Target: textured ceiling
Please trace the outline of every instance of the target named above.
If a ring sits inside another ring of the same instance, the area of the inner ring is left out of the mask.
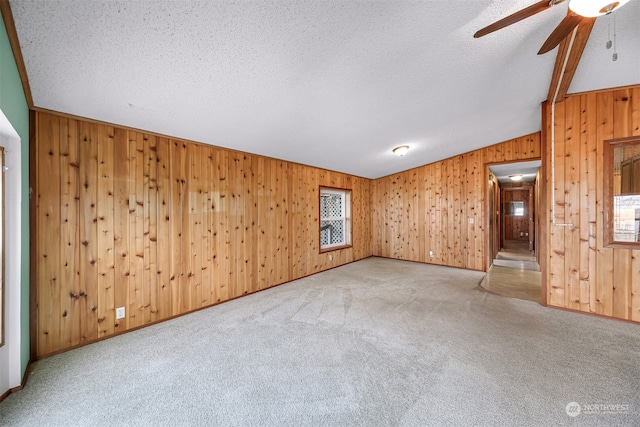
[[[473,39],[474,32],[494,21],[531,4],[536,0],[344,1],[335,0],[261,1],[11,1],[12,9],[35,106],[173,136],[368,177],[376,178],[540,130],[540,104],[546,97],[557,50],[537,57],[538,48],[567,12],[567,2],[481,39]],[[598,18],[569,92],[584,91],[640,83],[640,1],[634,0],[609,16]],[[616,18],[618,60],[614,63],[605,47],[609,25]],[[392,147],[408,143],[412,150],[402,159],[391,154]]]

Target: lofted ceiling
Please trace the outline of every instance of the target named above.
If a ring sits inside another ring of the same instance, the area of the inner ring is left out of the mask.
[[[568,2],[477,40],[472,37],[478,29],[531,4],[536,0],[395,0],[183,1],[11,0],[10,4],[32,94],[34,106],[167,135],[372,178],[393,173],[541,130],[540,104],[547,97],[557,49],[541,56],[535,55],[544,41],[566,14]],[[640,83],[640,1],[634,0],[612,14],[597,19],[569,91],[573,93]],[[605,46],[615,20],[618,60],[614,62]],[[403,158],[392,155],[392,147],[406,144],[412,148]]]

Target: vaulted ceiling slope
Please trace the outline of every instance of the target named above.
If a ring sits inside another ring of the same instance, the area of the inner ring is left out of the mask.
[[[347,0],[184,1],[10,0],[11,7],[35,106],[121,125],[372,178],[376,178],[540,130],[540,103],[547,97],[556,51],[540,56],[535,55],[546,38],[567,13],[567,2],[483,38],[474,40],[473,33],[492,22],[531,4],[536,0],[361,1]],[[569,91],[578,92],[640,83],[640,1],[634,0],[610,15],[598,18]],[[617,61],[611,60],[612,50],[605,47],[609,32],[612,36],[615,18]],[[408,143],[412,150],[402,159],[391,154],[392,147]]]

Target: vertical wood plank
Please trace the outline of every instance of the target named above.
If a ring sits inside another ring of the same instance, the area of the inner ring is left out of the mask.
[[[216,224],[217,228],[214,234],[216,238],[216,253],[214,257],[219,275],[218,276],[218,298],[222,301],[228,300],[233,296],[230,290],[231,284],[229,276],[230,262],[230,212],[229,181],[227,178],[229,173],[229,153],[223,149],[216,152],[216,157],[218,181],[218,208],[216,211]]]
[[[114,189],[113,185],[114,153],[113,128],[101,125],[97,125],[98,177],[97,188],[98,202],[96,206],[98,233],[97,237],[98,265],[98,337],[113,335],[115,326],[114,261]]]
[[[564,137],[565,145],[565,151],[564,164],[565,176],[558,177],[565,182],[565,207],[566,219],[572,226],[564,228],[565,236],[564,248],[576,248],[576,250],[565,251],[565,277],[566,287],[564,307],[579,309],[581,304],[580,297],[581,293],[580,280],[580,210],[580,155],[581,151],[580,136],[580,103],[565,103],[565,133]]]
[[[146,183],[144,196],[145,238],[145,258],[144,262],[145,268],[145,306],[144,315],[145,323],[149,323],[154,322],[162,318],[159,314],[158,287],[158,248],[157,244],[158,238],[158,191],[157,184],[158,180],[157,171],[158,159],[157,152],[158,148],[156,135],[144,135],[145,171]]]
[[[169,140],[169,174],[170,180],[169,195],[170,217],[170,257],[169,277],[171,293],[171,314],[176,315],[181,314],[183,307],[183,293],[181,287],[182,263],[182,252],[183,206],[182,191],[184,179],[182,174],[183,168],[180,166],[183,161],[182,142],[175,140]]]
[[[565,306],[566,287],[565,240],[565,227],[560,225],[553,225],[554,219],[552,213],[550,216],[550,251],[549,274],[550,281],[548,289],[549,294],[547,299],[549,304],[561,307]],[[564,179],[565,173],[565,146],[563,143],[565,137],[564,120],[566,103],[558,103],[555,108],[556,119],[555,126],[555,187],[551,188],[555,196],[555,220],[556,224],[563,224],[567,223],[565,213],[565,183]]]
[[[60,310],[61,289],[59,268],[60,262],[60,253],[58,245],[52,244],[59,242],[61,220],[60,199],[61,194],[60,151],[60,122],[58,118],[46,115],[40,118],[38,133],[38,164],[40,168],[38,178],[38,220],[41,230],[47,230],[38,237],[38,251],[39,273],[37,289],[38,295],[38,331],[37,344],[39,353],[53,352],[61,348],[60,338],[65,336],[60,331],[63,314]]]
[[[75,248],[79,247],[78,222],[80,189],[78,139],[78,126],[74,119],[59,118],[60,128],[60,205],[60,248],[59,252],[63,258],[61,263],[60,288],[60,309],[62,316],[60,330],[60,344],[63,348],[79,344],[81,339],[81,325],[83,317],[79,301],[80,297],[79,268],[79,253]],[[55,239],[50,242],[51,246],[56,243]]]
[[[581,211],[581,215],[587,218],[588,222],[588,277],[587,288],[582,287],[581,294],[581,301],[588,299],[589,303],[588,307],[583,307],[583,310],[594,313],[596,312],[597,264],[598,253],[597,252],[598,217],[597,182],[600,178],[598,175],[597,163],[598,153],[598,143],[596,137],[596,125],[597,121],[596,106],[596,94],[588,94],[583,97],[584,101],[581,109],[585,118],[585,124],[583,124],[584,136],[587,146],[587,161],[585,173],[586,179],[582,177],[581,182],[587,182],[586,194],[587,200],[587,214]]]
[[[187,181],[189,225],[189,236],[187,246],[189,255],[187,259],[182,260],[190,265],[188,276],[188,286],[190,290],[191,297],[188,310],[193,310],[202,307],[205,298],[202,291],[202,259],[203,239],[202,220],[203,216],[202,209],[202,201],[203,193],[201,183],[201,166],[202,148],[193,144],[187,145],[188,165],[188,179]]]
[[[171,200],[170,185],[170,161],[169,157],[170,143],[168,138],[157,138],[157,261],[157,299],[158,303],[157,308],[157,319],[165,319],[171,316],[172,311],[171,307],[172,302],[170,272],[171,258],[170,253],[174,249],[171,245],[171,209],[170,204]]]
[[[596,288],[596,313],[610,316],[613,312],[613,249],[604,247],[602,232],[597,234],[598,261],[598,266]],[[600,145],[604,141],[613,138],[613,95],[610,93],[600,93],[596,99],[597,104],[596,107],[597,121],[596,140]],[[597,179],[596,186],[597,214],[597,224],[603,224],[604,218],[603,206],[602,201],[604,196],[603,179]],[[602,147],[597,157],[597,171],[603,171],[603,162]]]
[[[125,319],[115,319],[114,332],[121,332],[127,329],[126,311],[129,289],[130,272],[129,233],[129,205],[130,187],[129,170],[130,172],[128,137],[128,132],[115,127],[113,137],[113,147],[114,157],[113,170],[114,180],[113,184],[114,202],[114,236],[114,308],[125,307]]]
[[[612,315],[617,318],[626,319],[630,318],[631,312],[631,281],[632,251],[624,249],[614,249],[613,254],[614,261],[613,274]],[[629,88],[613,91],[613,116],[611,121],[613,125],[613,138],[621,138],[630,136],[632,132],[632,119],[631,96]]]
[[[95,126],[81,121],[79,125],[80,146],[79,150],[80,156],[80,175],[82,179],[80,193],[80,225],[79,233],[81,246],[80,251],[80,283],[81,311],[85,314],[83,323],[81,327],[81,342],[92,341],[98,337],[98,318],[97,314],[98,294],[97,282],[98,278],[97,258],[98,254],[98,246],[97,213],[96,208],[97,202],[98,160],[97,137],[97,130]]]
[[[201,167],[201,180],[202,202],[201,210],[202,212],[202,237],[202,264],[201,268],[202,274],[201,280],[202,294],[202,305],[207,306],[215,302],[215,297],[213,289],[213,272],[213,248],[212,239],[213,204],[212,190],[211,186],[212,182],[214,163],[214,153],[211,147],[202,146],[200,155]]]

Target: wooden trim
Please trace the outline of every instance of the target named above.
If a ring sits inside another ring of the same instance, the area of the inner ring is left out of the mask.
[[[380,255],[374,255],[370,257],[386,259],[397,261],[401,261],[410,263],[426,265],[433,266],[448,268],[458,270],[471,271],[482,272],[486,272],[482,269],[476,269],[465,267],[460,267],[449,265],[438,264],[434,262],[427,262],[407,259],[403,259]],[[480,284],[484,279],[484,276],[478,283],[478,287]]]
[[[579,63],[594,24],[596,19],[585,19],[578,25],[571,50],[569,54],[564,72],[562,70],[569,46],[571,37],[566,37],[560,44],[557,52],[556,59],[548,93],[547,102],[553,102],[556,89],[559,87],[556,102],[560,102],[567,96],[567,92]]]
[[[31,358],[28,362],[27,366],[20,385],[9,390],[13,393],[22,390],[26,384],[28,379],[31,372],[32,359],[31,361]]]
[[[615,147],[640,143],[640,136],[633,136],[631,137],[620,138],[603,141],[603,154],[604,162],[603,166],[604,184],[604,195],[603,199],[604,217],[604,246],[610,248],[626,249],[635,250],[640,249],[640,242],[620,242],[614,240],[612,223],[613,221],[613,206],[612,199],[614,195],[613,182],[614,169],[613,167],[614,151]]]
[[[483,183],[483,199],[482,208],[485,214],[483,227],[484,251],[482,270],[487,273],[492,264],[491,255],[491,243],[490,245],[491,233],[490,226],[492,213],[490,210],[490,197],[489,193],[490,189],[488,182],[492,172],[487,164],[484,164]]]
[[[549,121],[549,105],[546,101],[541,104],[541,130],[540,147],[542,160],[540,169],[539,192],[541,196],[538,200],[539,214],[538,220],[539,228],[538,238],[539,258],[539,263],[541,274],[541,305],[548,306],[548,284],[547,280],[548,258],[548,235],[549,231],[548,204],[548,189],[549,185],[547,171],[547,150],[547,141]]]
[[[539,132],[537,131],[504,141],[463,153],[453,155],[447,158],[432,161],[429,163],[418,166],[402,171],[397,172],[371,180],[373,181],[388,178],[401,174],[406,173],[423,168],[430,165],[438,163],[452,160],[460,156],[485,150],[501,146],[504,143],[538,134]],[[541,160],[541,157],[533,157],[531,158],[527,158],[516,160],[509,160],[486,163],[488,165],[496,165]]]
[[[640,84],[632,84],[634,85],[620,86],[611,88],[597,89],[589,91],[579,92],[567,94],[566,98],[574,97],[578,97],[583,95],[594,94],[606,93],[613,92],[621,90],[630,90],[640,88]]]
[[[8,0],[0,0],[0,11],[2,15],[11,47],[22,84],[27,104],[30,109],[34,107],[33,100],[26,70],[20,47],[20,45],[10,5]]]
[[[33,360],[37,353],[37,326],[38,322],[37,307],[37,279],[38,275],[37,246],[35,238],[38,229],[36,211],[37,203],[37,199],[33,197],[32,190],[36,188],[38,168],[37,153],[37,140],[36,133],[38,116],[32,109],[29,114],[29,218],[30,242],[29,246],[30,268],[29,298],[30,304],[30,356]]]
[[[488,162],[485,164],[487,167],[500,165],[511,164],[528,162],[541,161],[542,163],[542,157],[534,157],[530,158],[515,160],[510,160],[495,162]]]
[[[32,363],[30,359],[24,374],[20,385],[9,389],[1,395],[0,396],[0,403],[10,395],[17,392],[22,390],[26,384],[28,378],[31,371],[31,365]]]
[[[345,245],[333,247],[322,249],[318,252],[321,254],[328,253],[330,252],[339,250],[352,248],[354,246],[351,244],[347,245]]]
[[[551,308],[562,311],[582,315],[586,315],[600,319],[626,323],[638,325],[640,324],[640,322],[629,319],[625,319],[623,318],[606,315],[594,312],[589,312],[563,307],[551,305],[545,305],[545,307]]]
[[[509,164],[537,161],[541,161],[540,171],[544,163],[542,154],[540,157],[520,160],[512,160],[496,162],[491,162],[485,163],[485,170],[486,170],[483,182],[484,190],[484,211],[486,216],[485,221],[485,231],[484,235],[485,241],[485,251],[483,271],[489,272],[488,271],[492,264],[493,255],[491,252],[490,240],[492,237],[489,230],[490,216],[492,213],[489,208],[488,178],[491,166]],[[531,186],[523,187],[516,187],[500,188],[500,191],[527,190],[535,186],[535,182]],[[535,243],[540,246],[540,236],[534,235]],[[540,219],[539,212],[535,212],[533,216]],[[501,222],[505,219],[501,211],[500,218]],[[502,229],[501,224],[497,224],[498,229]],[[541,136],[541,148],[542,150],[543,140]],[[501,199],[498,203],[498,208],[502,203]],[[497,242],[498,248],[501,242]],[[536,223],[540,220],[536,219]]]

